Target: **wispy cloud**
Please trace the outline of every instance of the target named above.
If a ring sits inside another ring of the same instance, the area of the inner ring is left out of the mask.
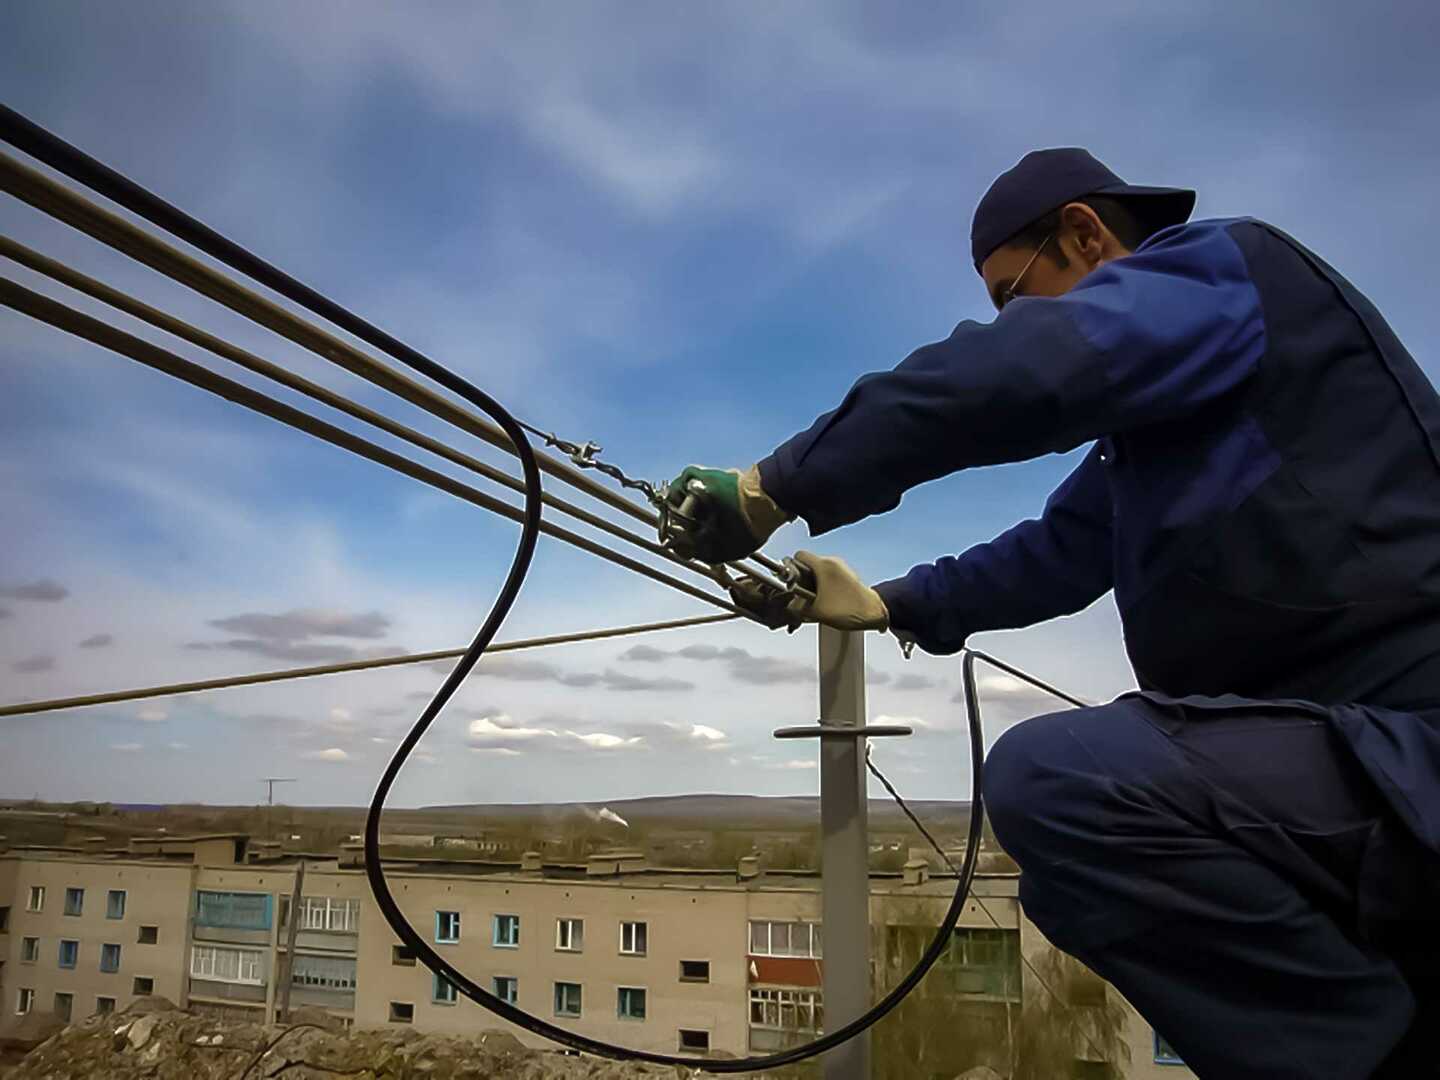
[[[53,670],[56,665],[55,657],[48,655],[34,655],[12,663],[10,668],[15,672],[23,674],[33,674]]]
[[[230,633],[274,641],[292,641],[307,640],[313,637],[335,637],[376,639],[384,637],[393,621],[380,612],[349,613],[314,610],[293,610],[279,614],[247,613],[211,620],[209,625]]]
[[[112,751],[120,753],[135,753],[143,751],[144,747],[143,744],[136,742],[128,742],[126,743],[112,744],[110,748]]]
[[[686,680],[671,678],[641,678],[609,669],[599,672],[569,672],[549,662],[496,656],[482,660],[475,670],[476,676],[521,682],[546,682],[577,689],[600,688],[619,691],[640,692],[672,692],[693,690],[696,684]]]
[[[341,747],[331,747],[301,754],[301,759],[334,764],[342,764],[351,761],[351,755]]]
[[[156,708],[148,708],[139,710],[136,714],[136,718],[141,721],[147,723],[159,723],[167,720],[169,716],[167,710]]]
[[[51,579],[46,578],[23,584],[0,586],[0,598],[47,603],[61,602],[70,595],[70,590]]]
[[[918,691],[931,689],[939,687],[942,683],[926,675],[910,672],[906,672],[897,676],[891,685],[894,690],[901,691]]]
[[[665,650],[644,644],[633,646],[619,656],[622,661],[657,663],[676,658],[701,662],[717,662],[723,664],[732,678],[748,684],[764,686],[813,682],[817,680],[816,670],[809,665],[772,657],[759,656],[739,647],[704,644],[694,644],[675,650]]]
[[[114,635],[107,633],[100,633],[89,636],[78,643],[78,647],[84,649],[99,649],[108,647],[114,644],[115,640]]]

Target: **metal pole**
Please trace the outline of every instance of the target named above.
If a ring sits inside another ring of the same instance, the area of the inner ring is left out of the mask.
[[[868,842],[864,736],[820,738],[820,790],[823,843],[822,899],[824,922],[823,986],[826,1030],[834,1030],[865,1012],[870,1005]],[[839,631],[819,626],[820,726],[861,727],[866,721],[864,633]],[[823,1056],[824,1080],[870,1080],[870,1034],[869,1029]]]
[[[278,1021],[283,1023],[288,1022],[290,1017],[290,1003],[296,943],[303,899],[303,885],[306,865],[303,858],[299,863],[295,874],[288,921],[286,943],[286,953],[277,966],[279,970],[280,996]]]

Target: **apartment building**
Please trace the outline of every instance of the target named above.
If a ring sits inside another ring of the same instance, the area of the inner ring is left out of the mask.
[[[75,1018],[124,1006],[138,994],[157,993],[194,1010],[259,1021],[277,1017],[288,984],[290,1007],[312,1004],[362,1028],[409,1024],[425,1031],[463,1033],[502,1027],[530,1045],[548,1044],[484,1011],[422,965],[394,936],[371,898],[357,850],[348,846],[335,858],[300,861],[232,835],[132,842],[124,851],[18,848],[0,856],[0,948],[0,1033],[31,1009]],[[509,863],[439,859],[385,861],[390,888],[409,920],[435,948],[488,990],[539,1017],[593,1038],[653,1051],[734,1056],[768,1052],[809,1040],[824,1030],[823,939],[818,876],[809,872],[763,872],[752,857],[730,872],[647,867],[642,854],[622,852],[593,857],[583,865],[543,864],[535,852]],[[1044,956],[1050,947],[1023,916],[1014,873],[980,874],[947,954],[921,987],[972,1008],[975,1024],[1014,1015],[1028,995],[1044,993],[1023,961]],[[953,893],[953,878],[931,879],[922,861],[912,860],[902,875],[876,875],[871,882],[872,953],[877,987],[893,986],[932,937]],[[1164,1054],[1151,1029],[1130,1011],[1131,1076],[1175,1080],[1192,1074]]]

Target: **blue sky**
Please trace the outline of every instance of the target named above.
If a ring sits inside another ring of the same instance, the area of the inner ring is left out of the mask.
[[[854,379],[990,310],[966,255],[970,212],[992,177],[1034,147],[1084,144],[1130,181],[1197,187],[1199,216],[1259,215],[1298,235],[1368,292],[1434,378],[1440,313],[1433,301],[1439,84],[1432,71],[1440,21],[1434,4],[845,4],[617,5],[249,3],[99,5],[51,1],[10,3],[0,17],[0,98],[489,389],[521,416],[576,438],[594,438],[633,473],[663,479],[688,461],[746,465],[835,403]],[[0,319],[0,699],[34,698],[282,666],[300,657],[459,646],[488,605],[516,538],[512,526],[10,313]],[[814,791],[810,753],[772,744],[770,728],[814,718],[813,632],[788,637],[739,626],[647,640],[663,657],[619,643],[550,650],[471,681],[397,788],[398,802],[619,797],[681,790]],[[297,802],[359,803],[436,671],[419,670],[219,693],[137,706],[6,721],[0,795],[254,802],[264,775],[298,775]],[[875,580],[984,539],[1037,509],[1073,460],[1055,457],[952,477],[908,494],[900,509],[817,542]],[[969,781],[949,660],[900,661],[891,641],[872,639],[871,713],[919,720],[915,739],[876,750],[907,794],[957,797]],[[439,436],[454,433],[8,199],[0,229]],[[697,604],[546,541],[506,638],[696,613]],[[982,643],[1095,699],[1131,685],[1109,599],[1078,616]],[[993,679],[992,731],[1044,705]],[[772,553],[808,545],[801,526],[778,535]]]

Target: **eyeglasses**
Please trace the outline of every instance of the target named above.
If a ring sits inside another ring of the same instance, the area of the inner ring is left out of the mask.
[[[999,310],[1003,310],[1004,306],[1017,297],[1016,290],[1032,265],[1055,234],[1052,232],[1041,242],[1025,265],[1009,286],[1000,292],[1000,299]]]

